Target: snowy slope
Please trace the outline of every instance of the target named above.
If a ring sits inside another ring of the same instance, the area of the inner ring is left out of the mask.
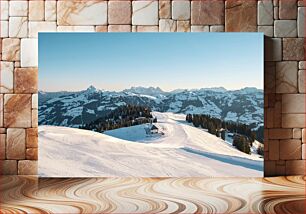
[[[104,176],[121,176],[158,177],[215,176],[262,176],[262,159],[242,153],[229,145],[222,140],[200,129],[195,128],[183,122],[183,116],[170,113],[160,113],[156,112],[154,113],[158,118],[158,123],[155,125],[165,134],[152,137],[147,137],[144,131],[144,125],[125,128],[109,131],[104,134],[97,133],[85,130],[71,128],[50,126],[39,126],[39,173],[41,176],[60,177],[73,176],[71,177]]]
[[[251,156],[238,150],[221,139],[203,130],[190,125],[185,122],[185,115],[181,114],[153,112],[153,116],[157,117],[158,123],[154,125],[156,125],[165,135],[157,138],[153,136],[154,137],[147,137],[144,130],[145,125],[141,125],[132,127],[124,128],[117,129],[104,132],[104,134],[126,140],[155,144],[151,146],[163,147],[167,146],[171,148],[188,148],[212,153],[216,154],[227,155],[235,156],[245,158],[262,161],[262,159],[258,157]]]

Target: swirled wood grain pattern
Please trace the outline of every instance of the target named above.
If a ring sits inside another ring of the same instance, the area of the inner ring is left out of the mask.
[[[293,214],[305,213],[305,177],[299,176],[268,178],[91,178],[39,179],[35,177],[23,176],[5,176],[0,178],[1,196],[1,213],[115,213],[234,213],[295,213]]]

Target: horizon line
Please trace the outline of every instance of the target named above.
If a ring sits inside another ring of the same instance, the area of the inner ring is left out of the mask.
[[[163,92],[170,93],[178,90],[189,91],[205,89],[223,89],[227,91],[236,91],[249,88],[252,88],[259,90],[263,90],[263,88],[259,88],[251,86],[249,87],[248,86],[240,88],[234,89],[228,89],[222,86],[211,87],[193,88],[187,89],[189,88],[179,88],[172,90],[166,91],[168,90],[163,90],[161,87],[157,86],[158,87],[150,86],[146,86],[148,87],[142,86],[133,86],[129,88],[126,88],[122,90],[113,90],[97,88],[96,86],[92,85],[91,85],[84,89],[74,90],[60,90],[54,91],[40,90],[37,91],[41,92],[46,92],[50,93],[63,92],[79,92],[88,90],[89,88],[93,88],[97,90],[109,92],[122,92],[126,90],[130,90],[134,88],[141,88],[148,89],[150,88],[159,89]]]

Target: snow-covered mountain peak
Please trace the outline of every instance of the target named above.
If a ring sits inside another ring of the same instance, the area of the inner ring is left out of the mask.
[[[243,88],[239,90],[236,90],[242,94],[257,93],[261,93],[264,91],[255,87],[246,87],[244,88]]]
[[[212,87],[210,88],[203,88],[199,90],[202,91],[208,91],[221,92],[225,92],[228,90],[223,87]]]
[[[102,117],[106,114],[122,105],[128,105],[149,106],[153,111],[166,112],[171,112],[183,114],[203,114],[229,121],[237,122],[247,124],[254,124],[254,128],[263,123],[263,91],[255,88],[247,88],[239,90],[227,91],[223,88],[215,88],[212,90],[199,89],[191,90],[177,90],[174,92],[163,92],[160,88],[148,87],[134,87],[119,92],[113,91],[102,91],[97,89],[92,85],[86,90],[75,92],[51,92],[39,93],[39,124],[58,125],[63,125],[73,127],[77,127],[84,123],[88,123],[97,118]]]
[[[136,87],[132,87],[129,89],[123,90],[123,92],[129,92],[137,94],[150,95],[152,96],[157,95],[163,94],[165,93],[161,88],[157,87],[146,87],[138,86]]]
[[[96,92],[97,90],[97,88],[95,86],[91,85],[85,90],[88,92]]]

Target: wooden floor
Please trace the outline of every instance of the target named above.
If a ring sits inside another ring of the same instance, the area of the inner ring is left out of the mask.
[[[35,177],[25,176],[5,176],[0,178],[1,198],[1,209],[2,213],[22,213],[22,211],[29,213],[139,213],[154,213],[244,213],[274,213],[283,214],[287,213],[300,214],[305,213],[305,177],[298,176],[288,177],[264,178],[103,178],[39,179]]]

